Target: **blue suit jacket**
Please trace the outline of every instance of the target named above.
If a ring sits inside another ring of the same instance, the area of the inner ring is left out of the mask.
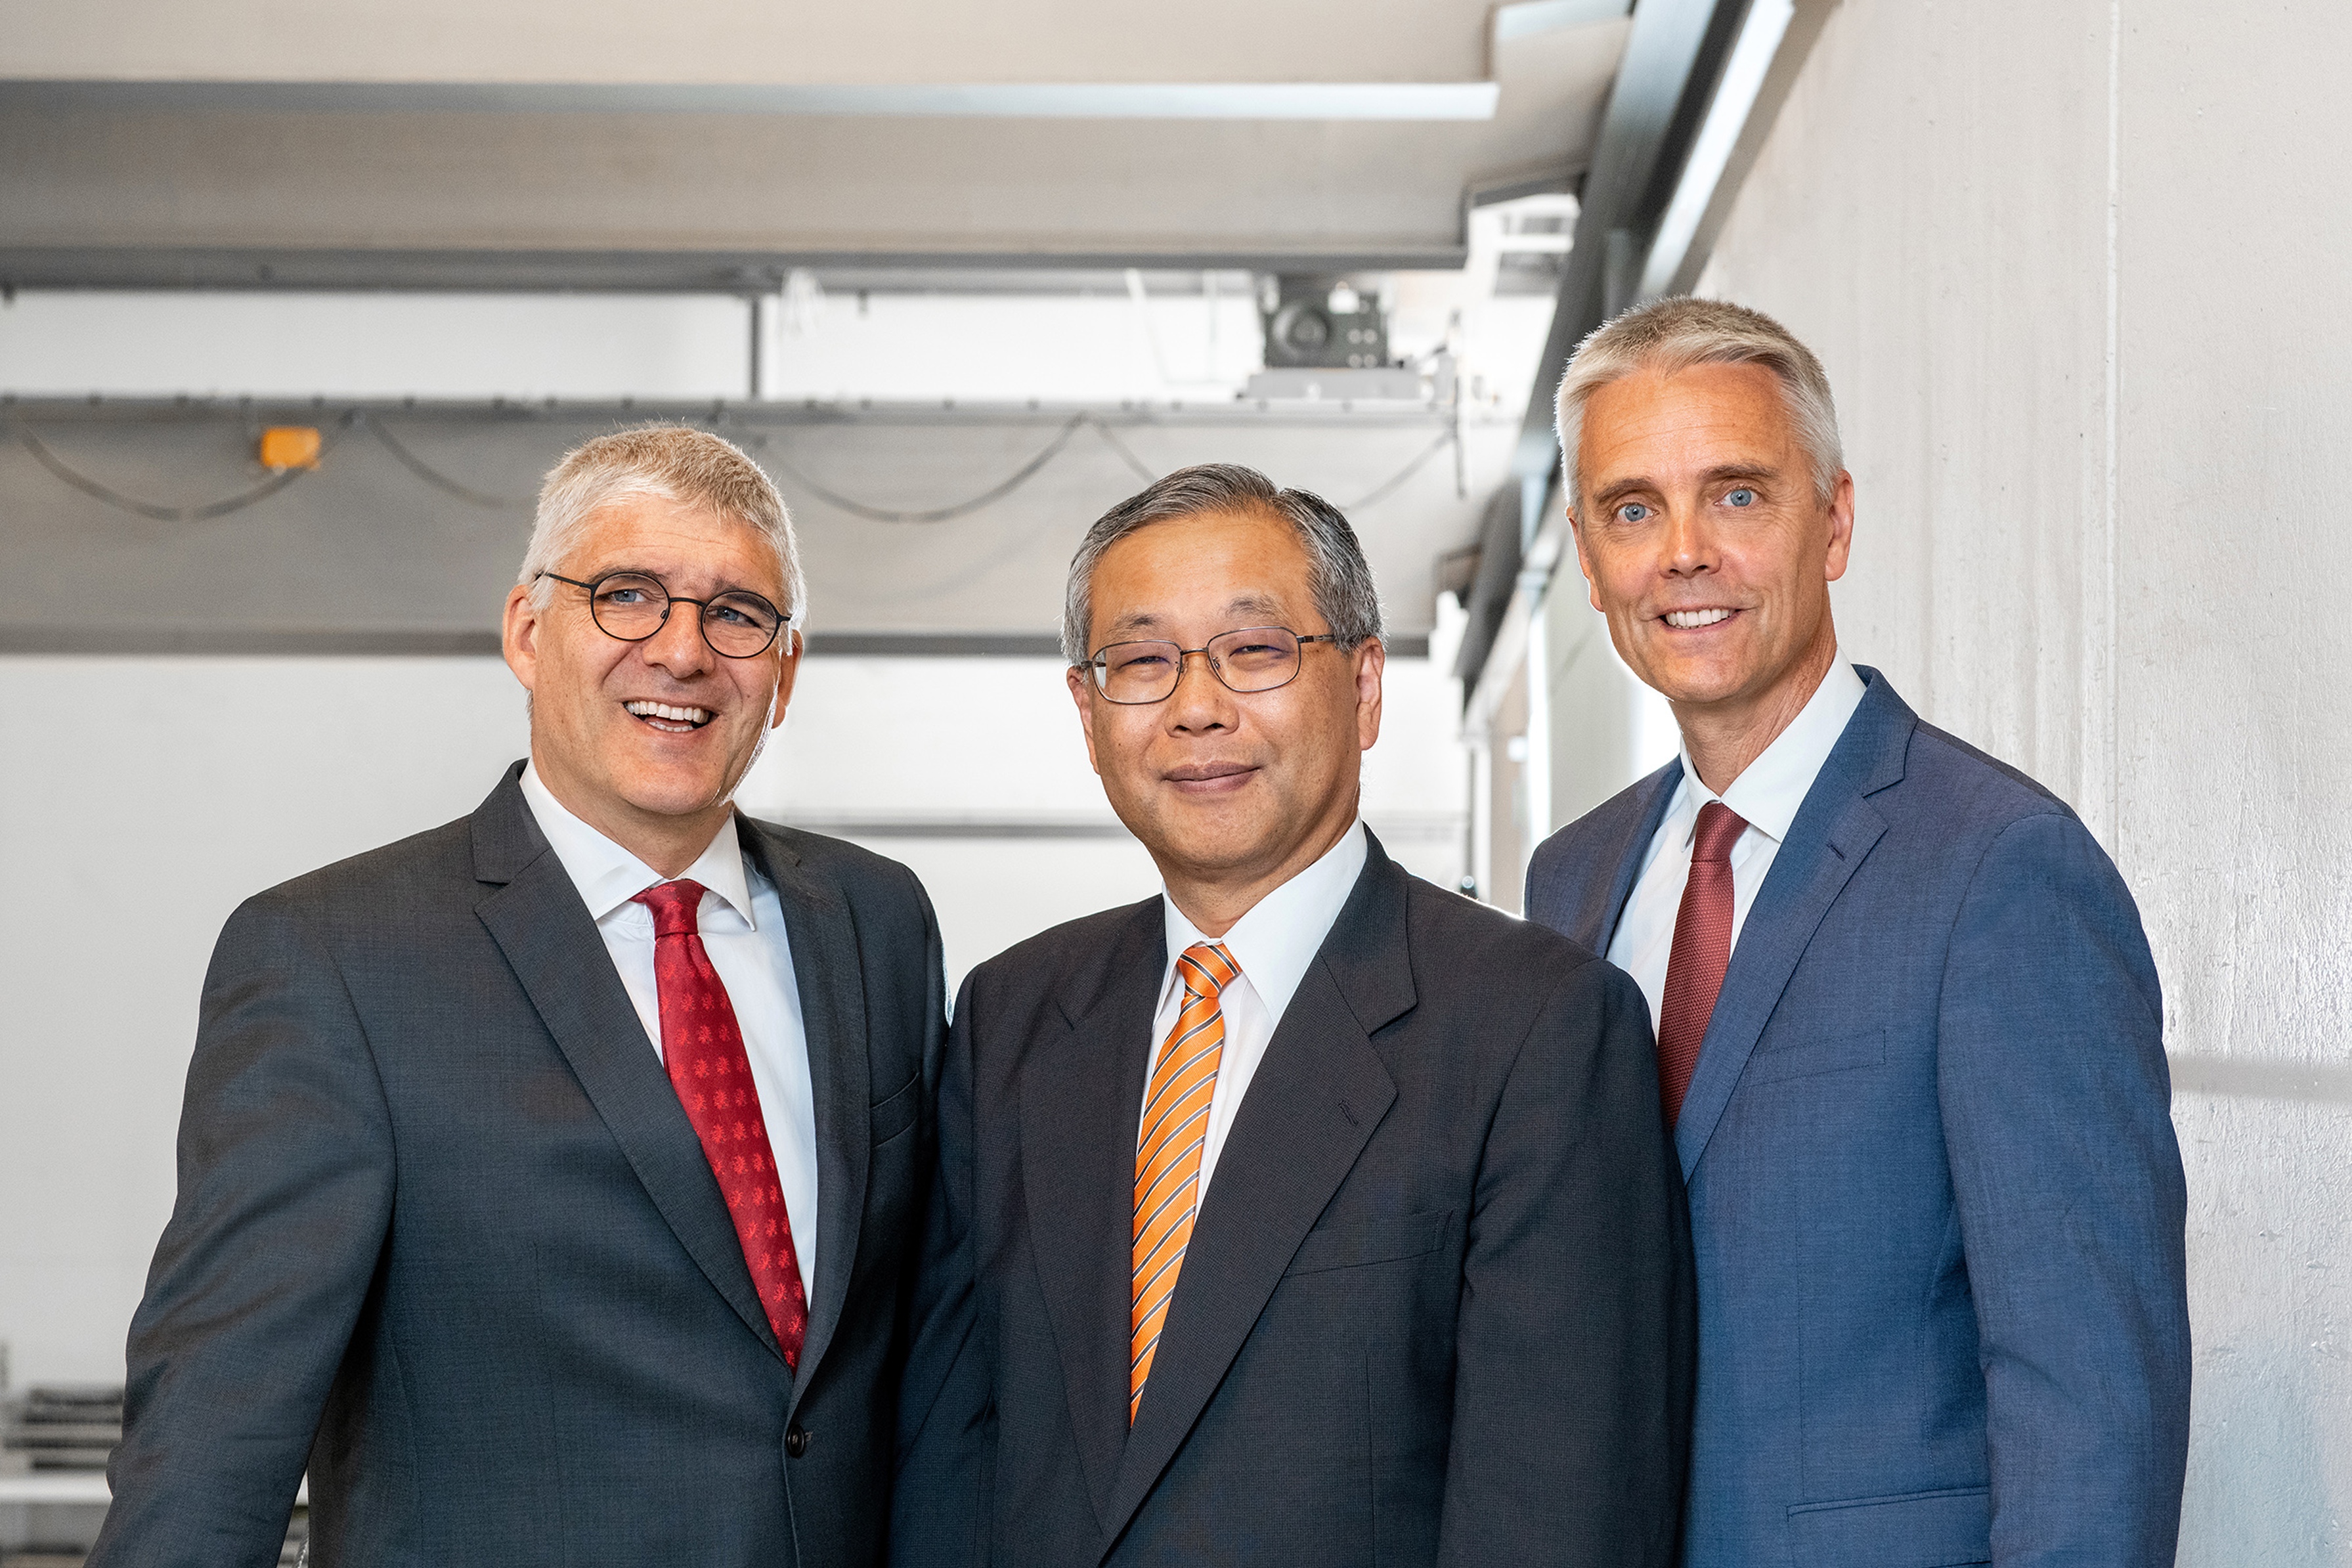
[[[2171,1563],[2185,1462],[2190,1364],[2183,1263],[2184,1182],[2169,1112],[2158,983],[2134,903],[2111,862],[2070,809],[2030,779],[1919,721],[1875,670],[1862,668],[1867,693],[1809,794],[1756,899],[1731,960],[1675,1137],[1689,1200],[1699,1289],[1700,1351],[1684,1561],[1692,1568]],[[1675,762],[1557,834],[1537,851],[1528,882],[1530,917],[1604,952],[1681,773]]]

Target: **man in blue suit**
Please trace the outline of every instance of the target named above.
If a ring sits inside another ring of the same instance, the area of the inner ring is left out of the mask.
[[[1577,557],[1622,657],[1673,705],[1684,743],[1677,759],[1546,842],[1529,869],[1528,913],[1632,973],[1656,1020],[1662,1098],[1687,1187],[1699,1285],[1700,1349],[1684,1559],[1686,1568],[2170,1563],[2175,1552],[2190,1394],[2182,1173],[2170,1119],[2158,983],[2134,903],[2111,861],[2070,809],[2032,780],[1920,721],[1879,673],[1839,659],[1827,584],[1844,572],[1853,518],[1829,387],[1816,357],[1769,317],[1719,302],[1674,299],[1618,317],[1580,348],[1559,391],[1559,421]]]

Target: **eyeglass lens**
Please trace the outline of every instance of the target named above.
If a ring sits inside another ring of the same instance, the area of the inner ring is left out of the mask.
[[[592,593],[591,610],[599,627],[614,637],[629,641],[646,640],[661,629],[671,604],[664,584],[649,575],[621,574],[600,580]],[[763,652],[774,640],[782,623],[780,614],[765,599],[749,593],[727,593],[715,597],[700,610],[702,631],[713,649],[727,657],[746,658]]]
[[[1296,636],[1282,627],[1232,630],[1211,640],[1204,650],[1213,672],[1228,689],[1242,694],[1282,687],[1297,676],[1300,663],[1300,647]],[[1136,641],[1109,645],[1097,653],[1097,680],[1106,697],[1117,703],[1142,703],[1161,700],[1173,692],[1181,677],[1183,649],[1174,642]]]

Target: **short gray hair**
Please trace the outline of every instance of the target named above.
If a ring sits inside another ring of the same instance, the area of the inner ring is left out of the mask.
[[[1261,473],[1236,464],[1206,464],[1176,470],[1114,507],[1088,530],[1071,563],[1066,590],[1062,646],[1070,665],[1084,666],[1090,653],[1091,577],[1104,554],[1118,541],[1153,523],[1211,513],[1256,513],[1282,520],[1296,531],[1309,560],[1309,581],[1317,609],[1341,647],[1349,647],[1383,635],[1381,607],[1372,574],[1354,531],[1339,510],[1308,491],[1278,488]]]
[[[544,607],[552,587],[541,574],[554,570],[578,542],[593,513],[620,500],[648,496],[710,510],[755,529],[775,552],[793,625],[806,629],[806,589],[790,515],[771,479],[739,447],[714,434],[683,426],[648,424],[597,437],[569,452],[547,476],[539,499],[533,531],[517,581],[531,587],[533,603]]]
[[[1818,501],[1828,501],[1843,464],[1837,417],[1828,379],[1816,355],[1779,322],[1759,311],[1727,302],[1676,296],[1623,312],[1588,335],[1568,364],[1557,395],[1557,431],[1562,452],[1566,492],[1571,508],[1581,507],[1578,451],[1586,405],[1599,388],[1645,369],[1669,375],[1704,364],[1760,364],[1776,375],[1794,433],[1809,457]]]

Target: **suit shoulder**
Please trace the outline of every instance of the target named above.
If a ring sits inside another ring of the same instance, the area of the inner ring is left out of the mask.
[[[1663,765],[1545,838],[1537,848],[1532,860],[1538,868],[1597,845],[1616,845],[1637,828],[1656,799],[1656,792],[1680,771],[1679,758]]]
[[[793,851],[803,863],[825,872],[855,896],[887,897],[894,893],[919,889],[919,880],[907,865],[850,841],[762,819],[747,817],[758,830]]]
[[[328,865],[277,885],[249,898],[244,907],[256,912],[332,915],[351,910],[363,915],[381,910],[386,900],[450,883],[455,879],[472,885],[470,817],[461,818]]]
[[[1945,811],[1984,831],[1996,833],[2021,820],[2039,816],[2059,816],[2073,824],[2080,821],[2070,805],[2027,773],[1923,721],[1916,726],[1905,763],[1905,782],[1925,784],[1946,803]]]
[[[1459,984],[1483,987],[1533,984],[1547,992],[1565,975],[1595,964],[1607,968],[1600,955],[1561,933],[1408,874],[1408,937],[1415,951],[1415,967]]]
[[[1161,900],[1158,895],[1134,904],[1112,908],[1055,925],[1019,942],[979,965],[972,972],[974,979],[996,985],[1015,984],[1027,988],[1056,989],[1081,966],[1103,953],[1134,923],[1158,912]]]

